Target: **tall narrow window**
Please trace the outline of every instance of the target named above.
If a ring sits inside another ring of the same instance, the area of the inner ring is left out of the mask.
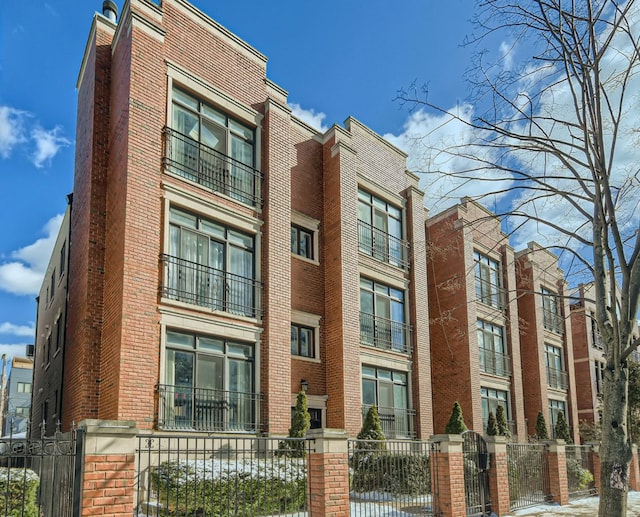
[[[359,188],[358,195],[358,216],[359,238],[359,248],[362,252],[372,256],[379,260],[400,267],[408,267],[407,243],[403,240],[402,229],[402,213],[399,208]]]
[[[567,373],[564,368],[564,363],[563,359],[562,348],[546,344],[545,347],[546,367],[547,377],[547,385],[552,388],[561,389],[567,389],[568,385],[568,380]]]
[[[65,241],[62,246],[60,250],[59,263],[59,273],[60,277],[62,276],[66,268],[66,241]]]
[[[360,284],[360,329],[361,343],[381,348],[404,352],[409,352],[408,339],[409,326],[405,324],[404,292],[393,287],[361,277]]]
[[[563,334],[563,324],[559,299],[557,294],[545,288],[541,288],[543,311],[543,320],[545,328],[559,334]]]
[[[314,258],[313,240],[313,232],[298,226],[292,225],[291,228],[291,252],[297,255],[307,258],[312,259]]]
[[[481,394],[482,412],[483,420],[483,425],[486,429],[490,411],[495,415],[498,406],[503,406],[507,420],[511,419],[509,399],[509,392],[502,390],[485,387],[481,387]]]
[[[550,425],[552,433],[551,433],[555,438],[555,428],[558,420],[558,416],[561,411],[569,423],[569,419],[566,410],[566,404],[564,401],[549,399],[549,407]]]
[[[304,326],[297,324],[291,324],[291,352],[293,355],[310,358],[314,358],[316,354],[315,349],[314,329],[309,327]]]
[[[194,304],[245,316],[257,316],[256,291],[259,286],[254,279],[254,244],[253,237],[215,222],[175,208],[170,209],[170,231],[169,256],[165,258],[167,265],[167,275],[164,293],[167,297]]]
[[[257,180],[261,177],[255,169],[255,155],[254,130],[227,115],[223,112],[178,88],[174,87],[172,97],[172,129],[168,134],[168,157],[173,171],[188,179],[199,183],[208,188],[225,194],[244,203],[255,205],[259,203],[259,192]]]
[[[490,374],[501,376],[509,376],[511,372],[510,369],[510,358],[507,353],[503,327],[492,324],[482,320],[477,320],[477,336],[479,347],[479,353],[480,371]]]
[[[500,263],[497,261],[479,253],[480,252],[474,252],[475,267],[474,265],[476,297],[479,301],[486,305],[497,308],[504,308],[504,299],[503,292],[500,286]]]

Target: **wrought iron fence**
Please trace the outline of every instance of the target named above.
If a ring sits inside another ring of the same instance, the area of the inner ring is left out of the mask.
[[[262,202],[261,197],[261,187],[262,173],[256,169],[244,163],[222,153],[170,128],[165,128],[165,166],[172,172],[184,178],[197,183],[213,191],[222,193],[243,203],[253,206],[260,206]]]
[[[466,431],[462,433],[463,440],[464,484],[465,491],[466,513],[467,516],[485,515],[491,513],[491,501],[489,487],[489,455],[486,442],[483,437],[479,433],[472,431]]]
[[[160,258],[164,265],[164,271],[162,289],[162,296],[172,299],[217,310],[248,317],[257,317],[260,312],[260,295],[262,287],[261,282],[174,256],[163,254]]]
[[[564,334],[564,330],[563,319],[561,315],[543,307],[543,323],[545,328],[554,332],[558,334]]]
[[[391,350],[407,354],[411,352],[411,326],[405,323],[382,318],[365,312],[360,312],[360,337],[361,343],[367,345],[386,350]]]
[[[260,414],[259,410],[262,399],[261,394],[169,385],[159,384],[158,388],[159,406],[158,424],[161,429],[178,429],[212,432],[255,432],[259,431]]]
[[[416,413],[414,409],[400,408],[393,408],[378,406],[377,408],[379,415],[382,430],[385,437],[391,439],[414,438],[416,434],[415,431],[414,421]],[[364,404],[362,408],[363,423],[367,413],[372,406],[371,404]]]
[[[368,440],[348,440],[349,457],[350,505],[352,517],[364,517],[384,515],[409,515],[436,516],[441,514],[437,499],[438,487],[434,486],[437,476],[433,475],[437,470],[438,455],[439,449],[438,444],[420,441]]]
[[[481,371],[490,374],[505,377],[509,377],[511,374],[511,360],[509,355],[486,348],[480,347],[479,350],[479,362]]]
[[[405,240],[391,235],[383,230],[379,229],[364,221],[358,219],[359,245],[359,250],[379,260],[404,269],[409,269],[409,243]]]
[[[591,456],[591,447],[587,446],[573,445],[565,445],[567,472],[568,490],[570,499],[575,499],[592,495],[596,493],[596,488],[594,482],[592,457]]]
[[[233,516],[252,517],[258,515],[302,515],[308,511],[311,488],[308,478],[308,454],[313,451],[313,440],[299,439],[278,439],[259,437],[235,437],[213,436],[204,437],[182,436],[138,435],[135,487],[136,495],[134,516],[185,516],[218,517]]]
[[[510,508],[513,510],[550,501],[551,497],[547,457],[547,448],[544,444],[530,443],[507,443],[508,474],[510,498]]]
[[[568,375],[566,371],[551,367],[547,366],[546,372],[547,376],[547,385],[552,388],[566,390],[568,387]]]
[[[56,432],[54,436],[38,439],[31,439],[11,436],[0,440],[0,515],[16,517],[38,515],[62,517],[75,517],[80,515],[81,463],[83,429],[65,433]]]

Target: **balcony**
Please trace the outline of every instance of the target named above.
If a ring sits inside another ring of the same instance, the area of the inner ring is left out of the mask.
[[[481,372],[502,377],[508,377],[511,375],[510,360],[510,355],[498,352],[493,350],[480,347],[479,350],[479,363]]]
[[[547,386],[551,388],[564,390],[568,390],[568,376],[566,371],[550,367],[547,367],[546,371],[547,379]]]
[[[506,290],[500,287],[495,284],[477,277],[475,278],[476,294],[477,300],[485,305],[502,310],[506,309]]]
[[[416,413],[415,410],[398,408],[378,407],[378,411],[382,429],[385,438],[390,439],[410,439],[415,438],[415,429],[414,422]],[[364,404],[362,407],[363,422],[371,405]]]
[[[164,272],[161,293],[166,298],[246,317],[257,317],[261,314],[260,303],[262,284],[255,280],[165,254],[161,256]]]
[[[190,181],[197,183],[210,190],[224,194],[243,203],[251,206],[258,207],[262,205],[261,192],[262,173],[256,169],[169,128],[165,128],[163,132],[165,139],[165,152],[164,163],[166,168],[172,172]]]
[[[359,247],[360,251],[381,261],[407,270],[409,266],[409,245],[407,241],[393,236],[381,230],[376,228],[362,220],[358,220]]]
[[[543,320],[544,328],[558,334],[564,334],[564,329],[563,320],[562,316],[547,309],[543,309]]]
[[[402,322],[386,319],[368,313],[360,312],[360,342],[365,345],[372,346],[376,348],[408,354],[412,351],[410,343],[411,335],[411,326]]]
[[[210,432],[249,432],[254,433],[259,431],[259,409],[262,398],[259,393],[247,393],[168,385],[158,385],[158,428],[166,430],[186,430]]]

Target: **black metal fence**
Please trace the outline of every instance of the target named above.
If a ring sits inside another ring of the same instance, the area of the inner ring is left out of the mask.
[[[308,502],[311,496],[311,488],[308,478],[308,454],[313,451],[313,441],[302,439],[278,439],[258,437],[184,436],[138,435],[135,487],[136,491],[135,516],[196,516],[207,517],[277,515],[310,513]]]
[[[364,517],[384,515],[409,515],[436,516],[441,515],[437,499],[438,488],[435,484],[439,449],[438,444],[420,441],[402,441],[348,440],[349,457],[350,507],[352,517]]]
[[[466,515],[471,516],[491,514],[491,502],[489,486],[489,455],[486,442],[480,434],[473,431],[466,431],[462,433],[463,441],[464,481],[466,509]]]
[[[510,508],[513,510],[550,501],[551,497],[549,482],[547,448],[544,444],[532,443],[507,443],[508,474],[510,498]]]
[[[595,494],[596,490],[594,482],[592,458],[591,457],[591,448],[588,446],[572,445],[565,445],[569,499],[575,499],[585,497]]]
[[[389,234],[383,230],[376,228],[370,224],[362,220],[358,220],[359,242],[359,250],[379,260],[396,266],[407,270],[409,266],[409,243],[405,240]]]
[[[0,515],[15,517],[30,516],[76,517],[80,515],[81,464],[83,429],[65,433],[56,432],[54,436],[35,440],[12,437],[0,440]]]

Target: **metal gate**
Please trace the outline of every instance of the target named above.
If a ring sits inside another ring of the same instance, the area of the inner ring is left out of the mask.
[[[33,439],[9,437],[0,439],[0,516],[42,515],[54,517],[75,517],[80,515],[80,495],[82,442],[83,430],[76,430],[68,433],[56,432],[54,436],[40,439]]]
[[[491,504],[489,490],[489,455],[486,442],[481,435],[473,431],[466,431],[461,434],[464,440],[463,445],[464,477],[465,485],[466,516],[489,516],[491,513]]]

